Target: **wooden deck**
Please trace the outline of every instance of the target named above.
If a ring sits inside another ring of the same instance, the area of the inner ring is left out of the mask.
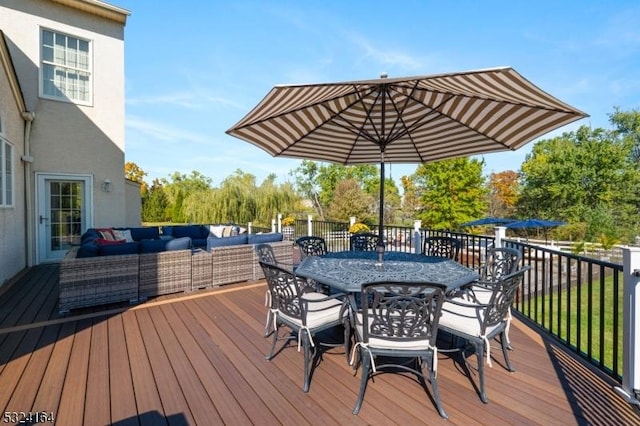
[[[71,317],[57,317],[57,265],[33,267],[14,282],[0,288],[0,405],[7,420],[15,412],[52,412],[58,425],[255,424],[263,425],[280,424],[369,424],[373,425],[438,423],[456,425],[505,425],[640,424],[639,412],[615,394],[612,383],[518,320],[512,326],[511,339],[515,349],[511,354],[516,373],[509,373],[503,368],[499,349],[491,352],[495,357],[494,367],[486,369],[489,404],[482,404],[469,378],[465,376],[455,358],[439,356],[439,382],[443,404],[449,415],[448,422],[440,418],[431,400],[415,380],[390,374],[377,377],[368,387],[361,413],[355,417],[351,412],[357,396],[360,371],[354,376],[342,352],[327,352],[314,373],[309,394],[302,393],[302,356],[292,344],[269,362],[264,359],[270,342],[262,336],[265,317],[264,282],[228,286],[214,291],[162,298],[132,307],[117,307],[99,312],[72,312]]]

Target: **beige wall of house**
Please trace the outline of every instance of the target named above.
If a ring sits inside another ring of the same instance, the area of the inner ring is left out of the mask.
[[[33,188],[31,202],[34,207],[30,220],[34,228],[33,245],[41,244],[38,223],[43,212],[38,210],[43,191],[38,185],[38,176],[46,175],[88,178],[90,189],[87,199],[90,215],[86,219],[85,227],[124,226],[130,220],[126,210],[127,190],[124,177],[125,121],[124,92],[124,27],[129,12],[106,3],[90,0],[1,0],[0,5],[0,28],[4,33],[22,91],[27,110],[34,112],[36,117],[31,127],[30,154],[33,160],[27,184]],[[88,102],[80,102],[50,99],[41,94],[42,29],[89,42],[90,50],[91,96]],[[107,180],[111,182],[109,191],[105,191],[103,184]],[[24,188],[16,187],[16,193],[24,194]],[[2,241],[9,239],[1,236]]]
[[[126,207],[127,205],[126,214],[126,220],[123,226],[132,227],[137,227],[141,226],[141,191],[140,193],[141,186],[139,183],[125,179]]]
[[[26,263],[26,249],[24,183],[24,170],[20,159],[23,154],[25,121],[21,117],[21,109],[20,100],[16,98],[9,81],[14,77],[7,58],[0,41],[0,143],[8,143],[13,151],[13,177],[14,181],[13,204],[8,206],[0,206],[0,266],[0,285],[4,284],[7,280],[19,272]]]

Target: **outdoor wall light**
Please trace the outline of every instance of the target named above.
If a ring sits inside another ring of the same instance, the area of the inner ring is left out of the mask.
[[[102,184],[102,190],[105,192],[111,192],[112,188],[112,184],[111,180],[107,178],[104,181]]]

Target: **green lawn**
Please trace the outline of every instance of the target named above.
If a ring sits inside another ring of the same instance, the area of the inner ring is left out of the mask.
[[[617,328],[614,322],[614,284],[613,275],[607,276],[601,283],[599,279],[593,281],[591,290],[585,281],[580,288],[573,286],[568,290],[555,291],[551,294],[539,295],[531,300],[531,307],[528,313],[528,302],[522,307],[523,313],[547,330],[583,353],[587,354],[597,362],[603,359],[604,367],[613,371],[614,355],[614,335],[618,335],[617,348],[617,373],[622,375],[622,329],[623,325],[622,308],[623,287],[622,274],[619,274],[617,294],[618,305],[617,320]]]

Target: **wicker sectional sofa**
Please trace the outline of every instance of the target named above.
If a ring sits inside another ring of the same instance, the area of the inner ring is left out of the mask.
[[[152,253],[130,254],[77,258],[78,247],[73,247],[65,256],[60,264],[59,295],[59,312],[64,315],[73,309],[119,302],[137,303],[153,296],[179,292],[189,292],[237,282],[257,280],[264,278],[256,256],[253,244],[240,244],[213,248],[209,251],[201,250],[181,250]],[[282,262],[292,264],[293,260],[293,243],[289,241],[270,242],[278,259]]]

